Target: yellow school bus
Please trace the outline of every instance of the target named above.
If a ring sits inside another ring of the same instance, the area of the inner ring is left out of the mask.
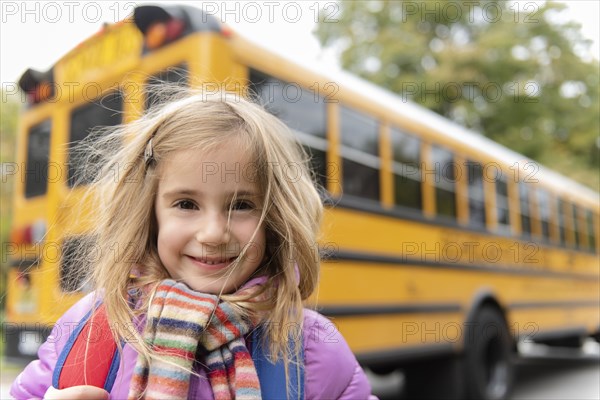
[[[343,334],[362,365],[380,373],[404,368],[409,395],[432,395],[492,399],[506,398],[511,384],[512,361],[519,340],[531,340],[551,345],[580,346],[584,338],[600,334],[598,249],[600,244],[598,194],[430,111],[346,73],[332,73],[300,60],[291,60],[236,33],[199,9],[181,6],[139,6],[129,19],[107,26],[60,59],[48,72],[26,71],[19,83],[29,102],[20,119],[17,163],[8,171],[15,181],[12,236],[3,253],[10,263],[7,300],[6,353],[10,356],[32,357],[55,320],[82,295],[78,282],[63,278],[77,276],[78,267],[69,256],[75,244],[84,239],[88,228],[75,219],[73,212],[85,188],[85,181],[75,181],[84,167],[70,152],[94,127],[128,123],[159,99],[150,90],[156,82],[164,81],[212,90],[252,91],[269,110],[287,123],[312,156],[312,166],[322,188],[326,210],[321,247],[323,258],[320,287],[309,304],[328,316]],[[335,340],[334,336],[314,340]]]

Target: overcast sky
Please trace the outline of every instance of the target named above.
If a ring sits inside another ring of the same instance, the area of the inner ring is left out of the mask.
[[[162,1],[95,1],[85,2],[69,1],[65,2],[47,1],[2,1],[0,31],[0,80],[3,86],[18,79],[27,68],[46,70],[63,55],[83,40],[98,31],[103,22],[114,22],[122,19],[130,13],[134,4],[151,3],[166,3]],[[332,64],[332,54],[320,52],[319,44],[311,33],[315,23],[318,6],[325,7],[334,22],[338,6],[334,1],[310,1],[258,1],[236,2],[211,1],[197,2],[177,1],[202,6],[217,17],[246,35],[268,45],[286,52],[311,56]],[[580,22],[585,36],[595,41],[588,56],[599,58],[598,30],[599,0],[567,1],[569,8],[567,18]],[[525,11],[535,11],[535,1],[523,1],[518,5]],[[415,1],[418,6],[426,3]]]

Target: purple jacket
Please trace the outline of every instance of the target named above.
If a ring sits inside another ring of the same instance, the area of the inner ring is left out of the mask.
[[[305,309],[304,318],[305,389],[306,400],[345,399],[353,400],[368,399],[376,399],[371,393],[370,385],[364,373],[344,339],[333,323],[316,312]],[[91,308],[93,303],[93,295],[91,294],[82,299],[70,309],[58,320],[46,342],[41,346],[38,352],[39,359],[31,362],[17,378],[12,385],[10,393],[16,399],[42,398],[52,383],[52,375],[57,360],[70,334],[77,324]],[[115,382],[110,395],[110,399],[127,399],[130,381],[138,355],[133,348],[125,344],[121,362]],[[202,378],[191,376],[190,389],[190,399],[213,399],[212,391],[206,376],[206,370],[198,371]]]

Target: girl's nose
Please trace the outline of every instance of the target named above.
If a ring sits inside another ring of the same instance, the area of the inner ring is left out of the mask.
[[[215,212],[207,215],[200,222],[196,235],[196,240],[201,243],[209,245],[217,245],[227,243],[230,237],[230,230],[227,215],[222,215],[222,213]]]

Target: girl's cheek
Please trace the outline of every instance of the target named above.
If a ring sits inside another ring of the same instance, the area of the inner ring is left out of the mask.
[[[250,246],[248,253],[248,260],[252,262],[261,262],[264,256],[264,249],[260,245],[256,243],[252,243]]]

